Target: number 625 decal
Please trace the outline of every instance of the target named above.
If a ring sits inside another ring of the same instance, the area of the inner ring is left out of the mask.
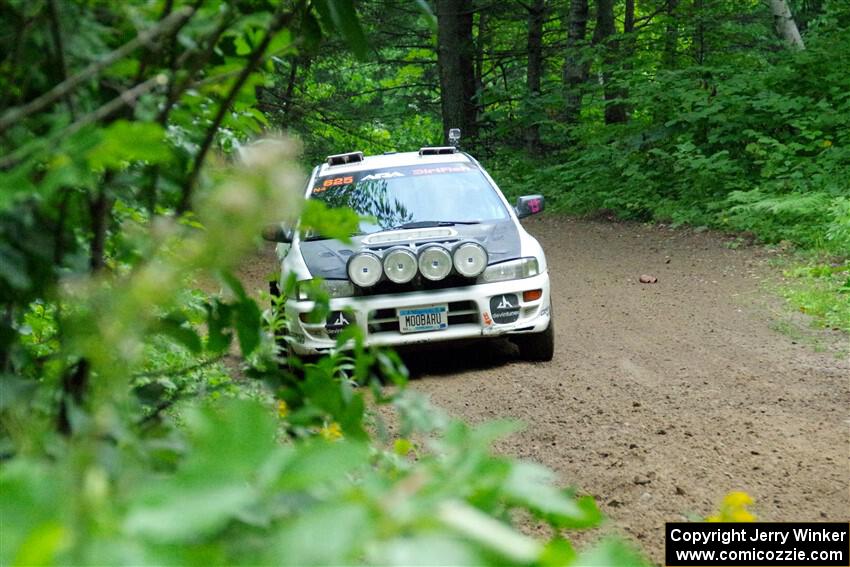
[[[329,188],[334,186],[338,186],[345,185],[353,183],[353,176],[347,176],[343,177],[339,177],[324,180],[321,186],[318,186],[313,189],[313,193],[319,193],[323,192]]]

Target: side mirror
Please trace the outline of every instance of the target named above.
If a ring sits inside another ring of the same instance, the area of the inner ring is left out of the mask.
[[[545,204],[544,197],[541,195],[530,195],[518,197],[515,209],[518,218],[522,218],[543,212]]]
[[[265,240],[274,242],[285,243],[291,243],[292,239],[292,233],[290,229],[285,228],[280,224],[271,224],[265,226],[262,231],[262,236]]]

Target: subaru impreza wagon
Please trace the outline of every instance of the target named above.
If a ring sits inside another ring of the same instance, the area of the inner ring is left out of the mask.
[[[331,207],[349,207],[365,219],[348,243],[277,226],[264,236],[278,242],[277,253],[281,263],[281,282],[294,273],[299,285],[285,303],[290,347],[298,354],[315,355],[336,347],[336,338],[347,326],[358,325],[367,344],[398,346],[479,338],[506,337],[516,344],[523,359],[537,361],[551,360],[554,348],[554,330],[546,259],[541,244],[524,229],[518,219],[544,211],[542,195],[521,196],[513,206],[508,202],[486,170],[471,156],[452,147],[423,147],[417,152],[364,156],[362,152],[333,155],[312,171],[306,190],[306,198],[319,200]],[[307,291],[316,278],[330,297],[330,311],[325,320],[316,322],[310,315],[316,305]]]

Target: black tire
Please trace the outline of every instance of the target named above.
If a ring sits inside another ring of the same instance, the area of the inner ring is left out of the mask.
[[[549,326],[543,332],[537,333],[516,335],[511,338],[512,342],[518,347],[520,356],[524,360],[534,362],[547,362],[552,360],[554,353],[554,318],[550,318]]]

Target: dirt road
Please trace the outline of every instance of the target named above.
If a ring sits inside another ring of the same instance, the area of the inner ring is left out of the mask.
[[[517,362],[508,348],[482,347],[446,357],[447,362],[409,360],[417,379],[412,385],[450,413],[473,422],[497,418],[523,420],[527,429],[500,444],[499,451],[541,462],[556,470],[564,482],[596,496],[615,530],[623,530],[642,543],[657,563],[662,560],[664,522],[709,514],[727,491],[745,490],[755,498],[755,513],[763,520],[847,520],[850,515],[850,421],[850,363],[829,353],[815,353],[813,349],[771,329],[762,278],[770,274],[761,248],[730,249],[716,236],[627,224],[596,223],[549,216],[526,225],[543,244],[550,266],[557,334],[555,359],[546,365]],[[638,277],[643,273],[658,276],[657,284],[639,284]]]
[[[427,394],[447,412],[471,422],[510,417],[526,423],[526,430],[498,444],[498,451],[544,463],[557,471],[563,483],[595,496],[609,519],[607,526],[579,539],[594,539],[602,532],[618,531],[638,541],[656,562],[662,562],[664,522],[710,514],[727,491],[744,490],[755,498],[754,512],[764,521],[846,521],[850,515],[850,360],[816,350],[772,329],[775,318],[762,282],[773,273],[762,248],[730,249],[719,236],[656,227],[575,220],[547,215],[526,225],[541,241],[549,258],[557,332],[555,360],[547,364],[519,363],[510,345],[498,343],[453,351],[445,356],[406,357],[415,378],[410,387]],[[657,284],[640,284],[637,279],[644,273],[658,276]]]

